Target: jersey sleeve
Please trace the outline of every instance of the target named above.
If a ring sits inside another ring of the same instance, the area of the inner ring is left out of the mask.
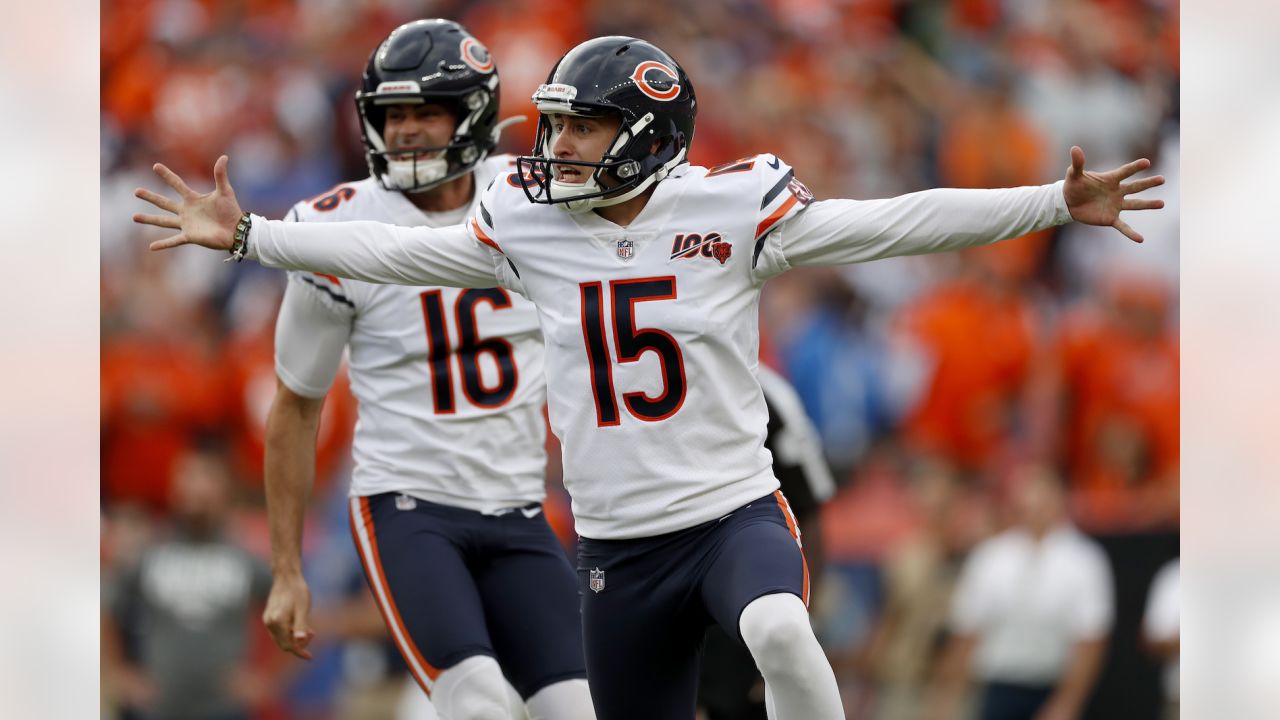
[[[987,244],[1071,221],[1062,192],[1063,181],[1049,185],[999,189],[934,189],[886,199],[864,201],[837,199],[813,202],[806,212],[782,219],[759,248],[756,273],[771,276],[797,266],[856,263],[888,257],[946,251]]]
[[[769,238],[788,221],[799,216],[812,204],[814,197],[804,184],[796,178],[794,169],[775,155],[765,154],[756,157],[753,164],[759,184],[757,190],[760,199],[756,215],[753,244],[753,270],[764,278],[778,273],[771,271],[770,256],[761,254],[767,247]],[[761,260],[766,264],[761,268]]]
[[[311,271],[380,284],[431,285],[472,288],[489,288],[501,284],[494,251],[476,243],[464,226],[444,228],[402,227],[376,222],[296,223],[270,220],[253,215],[247,256],[269,267]]]
[[[356,308],[337,278],[294,272],[289,277],[275,329],[275,362],[276,374],[283,384],[296,394],[310,398],[321,398],[327,393],[341,364],[342,355],[351,333]]]
[[[504,182],[509,173],[501,173],[489,183],[476,206],[473,215],[465,224],[469,236],[477,243],[490,249],[495,262],[494,271],[502,286],[517,292],[528,299],[528,297],[520,278],[519,270],[513,261],[508,257],[496,238],[499,234],[496,228],[495,214],[493,210],[498,208],[502,198],[498,195],[499,184]]]
[[[293,392],[304,397],[319,398],[326,394],[336,376],[355,316],[355,299],[349,288],[336,276],[303,271],[290,271],[275,328],[275,366],[277,377]],[[300,202],[291,208],[284,218],[285,223],[308,221],[306,202]]]

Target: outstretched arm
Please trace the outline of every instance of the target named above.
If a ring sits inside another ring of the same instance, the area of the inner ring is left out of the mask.
[[[421,227],[406,228],[374,222],[331,223],[286,223],[253,216],[246,257],[271,267],[313,271],[370,282],[413,285],[439,285],[486,288],[498,285],[496,253],[478,244],[460,227],[437,229]],[[220,157],[214,167],[215,190],[207,194],[196,193],[176,173],[158,162],[153,169],[180,196],[178,201],[140,187],[134,194],[167,214],[134,214],[134,222],[180,231],[176,234],[150,244],[151,250],[161,250],[189,244],[229,252],[234,244],[236,227],[243,214],[227,175],[227,156]]]
[[[1139,243],[1143,238],[1118,217],[1122,210],[1143,210],[1163,208],[1163,201],[1128,197],[1164,183],[1163,177],[1158,176],[1126,182],[1132,175],[1150,166],[1149,160],[1140,159],[1110,171],[1098,173],[1084,170],[1084,152],[1073,146],[1071,164],[1063,181],[1046,186],[999,189],[935,189],[882,200],[828,200],[812,204],[806,211],[780,225],[767,239],[759,260],[761,271],[768,275],[796,266],[861,262],[886,257],[946,251],[987,244],[1072,221],[1112,227]]]

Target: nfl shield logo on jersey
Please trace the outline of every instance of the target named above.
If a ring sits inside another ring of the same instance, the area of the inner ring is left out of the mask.
[[[634,242],[629,239],[624,238],[617,241],[616,251],[619,258],[625,260],[631,259],[634,255]]]
[[[590,571],[589,587],[593,592],[598,593],[602,591],[605,587],[605,571],[595,568]]]
[[[416,509],[416,501],[413,497],[401,494],[395,498],[395,505],[399,510],[406,511]]]

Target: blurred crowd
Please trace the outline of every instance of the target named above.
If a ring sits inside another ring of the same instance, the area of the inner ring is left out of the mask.
[[[605,0],[116,0],[101,7],[101,393],[104,614],[118,631],[110,665],[127,668],[155,649],[140,619],[136,570],[144,558],[214,526],[228,540],[227,557],[201,560],[238,584],[236,598],[217,596],[245,610],[259,597],[268,540],[261,492],[263,431],[275,384],[271,339],[284,274],[195,252],[147,253],[145,244],[159,235],[131,224],[135,186],[159,187],[149,165],[158,160],[208,185],[213,160],[225,151],[241,205],[278,218],[295,202],[367,174],[352,98],[370,51],[395,25],[424,16],[457,19],[490,47],[502,78],[502,117],[525,115],[531,120],[506,129],[500,151],[527,153],[533,133],[531,94],[563,51],[589,36],[629,33],[653,41],[684,63],[701,101],[691,160],[704,166],[769,151],[786,159],[817,197],[871,199],[936,187],[1001,187],[1052,182],[1063,175],[1071,145],[1081,145],[1095,171],[1146,156],[1169,182],[1152,193],[1167,209],[1128,220],[1147,240],[1136,246],[1111,229],[1069,226],[978,250],[784,274],[766,288],[762,308],[762,359],[792,380],[819,430],[840,488],[821,516],[828,564],[866,566],[875,578],[864,620],[854,621],[848,585],[829,583],[815,614],[851,695],[883,682],[922,698],[960,561],[980,542],[1009,527],[1025,467],[1043,468],[1065,486],[1063,513],[1092,537],[1177,533],[1179,472],[1178,227],[1178,0],[752,0],[609,2]],[[262,672],[237,674],[229,686],[256,717],[332,717],[333,697],[396,664],[376,643],[342,509],[354,402],[341,382],[324,406],[314,507],[305,546],[318,606],[341,631],[305,670],[281,661],[252,616],[236,642],[217,651]],[[221,623],[180,572],[161,583],[174,593],[176,620],[190,643]],[[891,630],[884,615],[903,591],[914,599],[915,628]],[[154,698],[154,682],[124,672],[113,699]],[[571,532],[553,466],[550,509],[568,540]]]

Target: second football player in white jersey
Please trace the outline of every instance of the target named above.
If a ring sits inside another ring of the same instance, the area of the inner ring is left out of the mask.
[[[819,720],[844,716],[834,676],[807,622],[807,574],[794,522],[764,450],[767,415],[755,372],[758,362],[758,298],[764,282],[792,267],[857,262],[985,244],[1073,220],[1114,227],[1137,240],[1118,212],[1159,207],[1159,202],[1126,197],[1163,182],[1159,177],[1123,182],[1149,165],[1144,159],[1106,173],[1085,173],[1083,152],[1074,148],[1066,179],[1051,185],[1000,190],[934,190],[885,200],[817,202],[777,156],[761,155],[709,169],[685,164],[696,112],[692,83],[676,61],[661,49],[636,38],[606,37],[582,43],[563,57],[534,97],[541,116],[535,155],[519,159],[518,172],[492,183],[466,233],[359,223],[305,229],[242,213],[226,177],[226,158],[215,164],[216,191],[199,196],[161,164],[155,169],[182,197],[181,204],[140,188],[137,195],[174,215],[135,215],[136,221],[182,231],[151,246],[156,250],[191,242],[259,260],[266,265],[315,270],[377,282],[428,282],[469,287],[506,287],[534,301],[545,338],[550,420],[564,447],[565,478],[580,535],[579,570],[588,674],[597,715],[603,720],[690,716],[694,705],[698,643],[706,623],[716,622],[747,645],[766,681],[772,718]]]
[[[323,399],[349,348],[349,375],[359,405],[349,503],[352,532],[375,600],[410,671],[446,719],[510,717],[504,671],[536,720],[590,719],[574,574],[540,509],[544,494],[545,446],[543,352],[536,311],[528,301],[502,288],[470,289],[375,284],[291,271],[277,324],[276,365],[279,385],[268,422],[266,484],[273,537],[274,583],[264,620],[283,649],[308,656],[308,589],[299,567],[302,520],[314,470],[315,428]],[[457,226],[474,212],[481,190],[515,163],[511,156],[488,157],[499,134],[497,69],[484,47],[458,24],[441,20],[419,20],[397,28],[373,51],[356,99],[371,176],[293,206],[286,219],[303,223],[375,220],[409,226]]]

